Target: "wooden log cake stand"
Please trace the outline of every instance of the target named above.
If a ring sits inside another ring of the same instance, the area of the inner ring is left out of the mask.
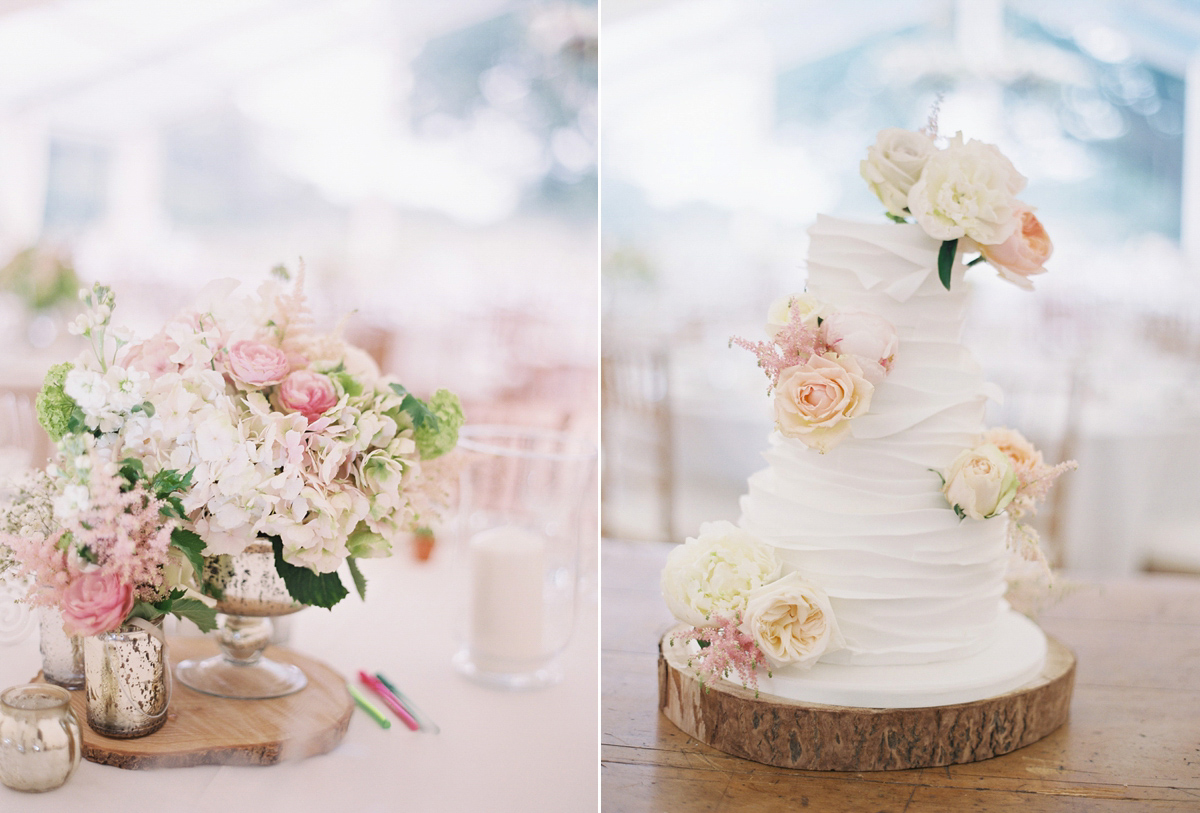
[[[173,768],[200,765],[271,765],[283,761],[327,753],[339,744],[347,730],[354,706],[345,688],[345,680],[325,664],[281,647],[269,647],[265,654],[275,660],[298,665],[308,677],[307,687],[286,697],[250,700],[222,698],[199,693],[174,680],[166,724],[154,734],[134,739],[112,739],[97,734],[87,725],[85,691],[71,691],[71,705],[81,724],[85,760],[127,769]],[[169,638],[169,659],[173,665],[186,658],[204,658],[217,653],[216,643],[208,638]]]
[[[878,709],[810,704],[747,689],[722,680],[702,686],[693,668],[689,668],[686,644],[676,638],[687,627],[678,627],[667,633],[659,643],[659,705],[663,714],[686,734],[728,754],[784,768],[841,771],[899,770],[979,761],[1010,752],[1041,739],[1060,727],[1067,719],[1074,682],[1075,658],[1059,641],[1047,636],[1048,650],[1042,673],[1024,686],[1003,695],[974,702],[922,708]]]

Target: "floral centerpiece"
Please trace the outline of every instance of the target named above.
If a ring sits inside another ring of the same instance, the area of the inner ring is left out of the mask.
[[[84,636],[114,631],[133,619],[157,620],[169,613],[192,620],[204,631],[215,628],[214,602],[197,591],[196,574],[201,572],[201,541],[181,526],[182,514],[179,492],[187,486],[187,477],[167,468],[148,479],[140,461],[130,457],[117,462],[88,435],[68,437],[61,446],[59,458],[46,472],[33,474],[20,488],[12,506],[5,513],[0,542],[8,548],[19,572],[31,583],[27,598],[32,605],[56,607],[62,614],[66,634]]]
[[[55,507],[74,508],[84,496],[74,482],[63,478],[65,461],[86,447],[89,458],[131,469],[157,499],[169,500],[172,539],[186,539],[197,557],[240,553],[259,540],[270,540],[277,569],[296,603],[330,608],[348,594],[337,572],[345,564],[361,594],[366,586],[355,559],[389,555],[397,538],[439,510],[441,487],[436,466],[422,467],[454,448],[463,416],[457,397],[443,389],[424,402],[377,368],[371,357],[333,332],[316,332],[305,301],[302,270],[291,288],[280,278],[269,279],[253,296],[235,296],[236,281],[219,281],[206,288],[195,307],[171,318],[155,336],[139,341],[111,324],[116,297],[102,284],[80,293],[86,308],[70,327],[91,346],[78,360],[51,367],[37,402],[38,419],[60,446]],[[166,482],[176,487],[166,498],[154,491]]]

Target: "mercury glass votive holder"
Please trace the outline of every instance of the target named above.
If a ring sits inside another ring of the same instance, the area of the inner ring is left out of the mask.
[[[82,752],[81,726],[70,707],[70,693],[62,688],[46,684],[29,684],[9,688],[0,694],[0,783],[17,791],[42,792],[54,789],[64,784],[78,767]]]
[[[39,607],[38,612],[40,645],[43,678],[48,682],[72,690],[81,689],[84,685],[83,641],[82,636],[71,636],[64,631],[62,613],[55,607]]]

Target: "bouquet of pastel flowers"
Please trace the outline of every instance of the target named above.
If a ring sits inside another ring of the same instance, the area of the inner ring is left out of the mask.
[[[289,290],[283,271],[251,296],[235,296],[236,281],[217,281],[203,291],[196,306],[171,318],[157,334],[141,342],[111,324],[116,297],[102,284],[80,292],[86,309],[70,328],[91,345],[76,361],[51,367],[37,402],[38,419],[58,445],[58,455],[28,500],[42,505],[41,547],[31,549],[31,527],[3,538],[22,572],[33,577],[32,596],[58,605],[71,624],[67,596],[94,566],[109,574],[92,604],[98,607],[114,595],[130,592],[140,601],[158,597],[157,609],[199,619],[202,627],[212,626],[203,577],[203,557],[238,553],[265,539],[274,547],[275,565],[294,601],[330,608],[348,594],[337,572],[345,564],[361,594],[366,586],[355,559],[389,555],[399,535],[432,520],[445,505],[452,468],[438,459],[454,448],[463,416],[457,397],[442,389],[425,402],[382,373],[368,355],[333,332],[316,332],[303,294],[303,271]],[[96,541],[95,512],[129,532],[112,543]],[[50,564],[49,549],[65,552]],[[75,629],[96,632],[98,623]]]

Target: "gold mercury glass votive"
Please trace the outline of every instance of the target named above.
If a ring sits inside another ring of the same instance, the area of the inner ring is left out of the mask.
[[[70,695],[66,689],[46,684],[29,684],[9,688],[0,694],[0,782],[14,790],[30,792],[48,791],[63,785],[79,765],[82,749],[80,725],[70,707]]]

